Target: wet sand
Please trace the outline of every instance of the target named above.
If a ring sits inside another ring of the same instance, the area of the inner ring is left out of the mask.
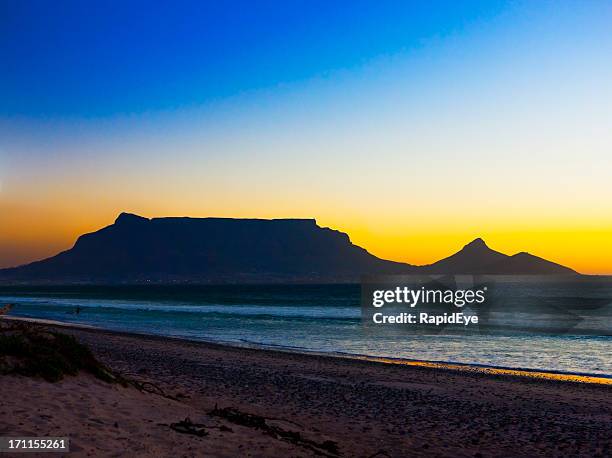
[[[138,380],[151,382],[173,399],[95,380],[87,375],[71,376],[56,384],[13,376],[1,376],[2,402],[0,409],[0,436],[37,435],[70,436],[73,456],[312,456],[384,457],[429,456],[467,457],[610,456],[612,444],[612,387],[608,385],[524,376],[520,374],[459,369],[442,365],[415,364],[409,365],[235,347],[97,330],[61,327],[62,332],[71,333],[92,349],[99,359],[118,372]],[[266,418],[267,430],[209,414],[217,405]],[[208,432],[204,438],[178,432],[168,426],[188,417]],[[337,444],[337,454],[328,448],[308,447],[308,443],[323,444],[328,440]],[[299,441],[287,440],[294,433],[299,433]],[[291,432],[288,436],[274,432]]]

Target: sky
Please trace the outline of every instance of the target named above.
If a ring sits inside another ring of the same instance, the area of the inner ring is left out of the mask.
[[[524,250],[587,273],[612,274],[612,15],[612,3],[605,1],[295,1],[93,2],[0,0],[0,268],[44,258],[71,247],[79,235],[111,224],[122,210],[146,216],[204,216],[317,219],[319,225],[347,232],[353,242],[386,259],[424,265],[452,253],[476,237],[483,237],[492,248],[511,254]]]

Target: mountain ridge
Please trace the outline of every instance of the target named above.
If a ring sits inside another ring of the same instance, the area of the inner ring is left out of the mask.
[[[93,282],[156,282],[233,283],[246,282],[355,282],[363,275],[396,274],[537,274],[577,274],[571,269],[524,252],[510,256],[491,249],[482,238],[476,238],[457,252],[432,264],[421,266],[381,259],[351,242],[348,234],[337,230],[318,226],[315,219],[255,219],[170,217],[148,218],[122,211],[111,225],[78,237],[73,247],[54,256],[17,267],[0,270],[0,279],[6,281]]]
[[[511,275],[578,274],[572,269],[525,252],[520,252],[513,255],[507,255],[490,248],[482,238],[477,238],[463,247],[460,251],[429,265],[419,266],[425,273],[434,274],[478,274],[501,275]]]

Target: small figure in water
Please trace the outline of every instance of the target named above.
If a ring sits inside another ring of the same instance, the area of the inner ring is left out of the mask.
[[[75,310],[75,314],[78,315],[80,314],[81,308],[79,305],[77,305]]]

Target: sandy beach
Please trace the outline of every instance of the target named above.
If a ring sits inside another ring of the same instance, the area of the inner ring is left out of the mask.
[[[69,436],[72,456],[324,456],[371,457],[440,456],[457,457],[564,456],[609,457],[612,440],[612,386],[541,378],[422,365],[406,365],[235,347],[81,328],[61,327],[61,332],[72,334],[92,349],[97,358],[115,371],[140,382],[148,382],[152,393],[101,381],[87,374],[71,375],[56,383],[19,376],[1,376],[0,436]]]

